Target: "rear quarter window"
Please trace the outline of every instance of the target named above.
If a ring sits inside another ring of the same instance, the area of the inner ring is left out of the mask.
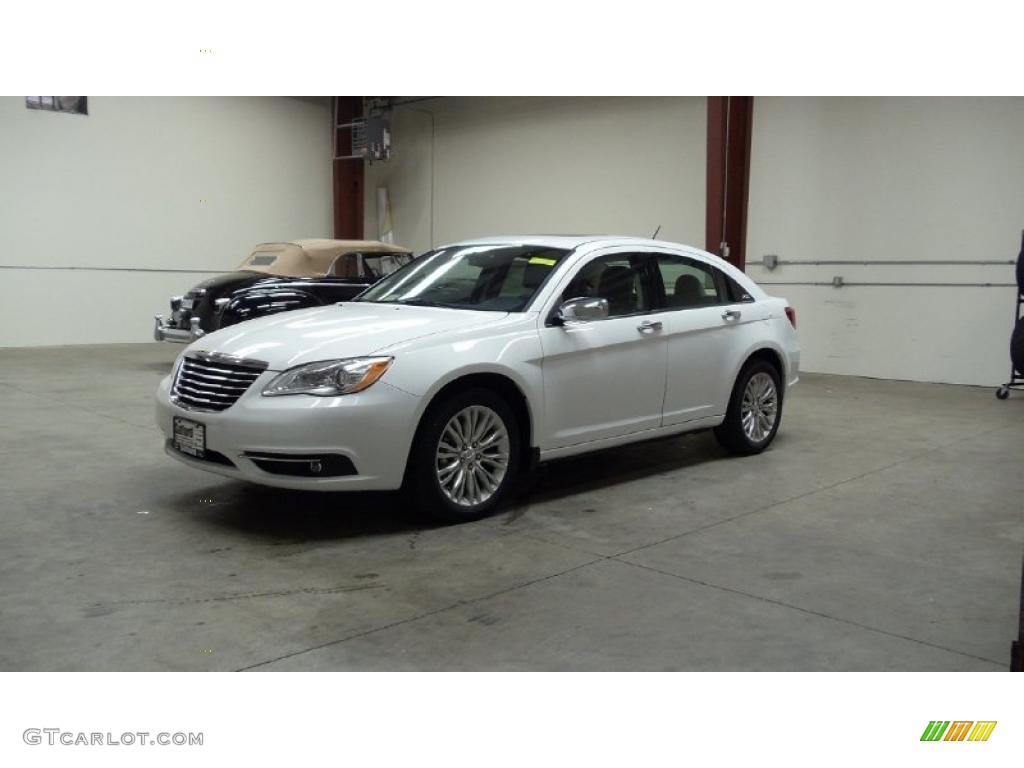
[[[720,272],[722,278],[725,283],[727,299],[731,303],[736,303],[751,302],[755,299],[739,283],[729,276],[724,273]]]

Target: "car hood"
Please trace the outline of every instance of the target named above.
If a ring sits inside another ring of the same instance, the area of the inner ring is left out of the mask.
[[[188,297],[197,297],[208,295],[219,297],[241,286],[248,285],[265,276],[265,275],[249,271],[235,271],[217,275],[206,279],[197,284],[184,295]]]
[[[204,351],[264,361],[270,370],[284,370],[297,365],[322,360],[361,356],[380,352],[391,346],[440,333],[493,323],[507,317],[506,313],[361,302],[346,302],[322,307],[293,311],[252,320],[208,334],[189,345],[185,352]]]

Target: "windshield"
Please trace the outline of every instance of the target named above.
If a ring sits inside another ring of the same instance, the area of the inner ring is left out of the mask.
[[[359,296],[358,301],[397,303],[505,312],[524,311],[545,280],[569,251],[533,245],[481,245],[444,248],[425,254],[372,287]]]

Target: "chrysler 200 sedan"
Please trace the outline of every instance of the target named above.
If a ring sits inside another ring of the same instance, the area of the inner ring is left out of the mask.
[[[354,300],[253,320],[212,333],[187,346],[157,391],[157,417],[169,455],[193,467],[270,486],[328,491],[410,489],[421,506],[446,521],[472,520],[488,513],[508,494],[518,475],[537,462],[710,427],[723,447],[736,454],[755,454],[767,448],[778,431],[785,397],[798,378],[799,354],[795,312],[784,299],[769,297],[743,273],[709,252],[660,241],[610,236],[519,236],[475,240],[437,248],[381,280]]]

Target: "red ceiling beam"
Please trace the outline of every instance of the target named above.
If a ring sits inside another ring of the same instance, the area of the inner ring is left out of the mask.
[[[338,239],[364,239],[364,161],[360,159],[340,160],[334,159],[333,167],[334,237]],[[337,155],[349,154],[351,146],[351,128],[337,128],[339,124],[348,123],[363,116],[363,96],[340,96],[335,98],[336,107],[332,112],[334,116],[334,145]]]
[[[743,96],[708,96],[707,112],[706,241],[705,250],[722,256],[741,270],[745,268],[745,252],[750,161],[753,97]]]

